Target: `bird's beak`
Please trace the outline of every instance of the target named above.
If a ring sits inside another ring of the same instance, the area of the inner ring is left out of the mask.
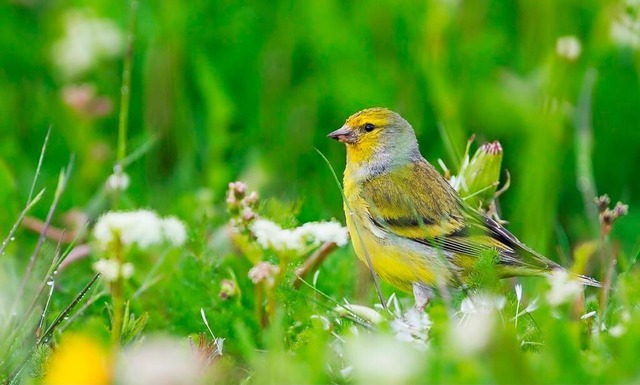
[[[354,132],[346,126],[342,126],[342,127],[328,134],[328,137],[343,143],[352,144],[356,142],[356,136]]]

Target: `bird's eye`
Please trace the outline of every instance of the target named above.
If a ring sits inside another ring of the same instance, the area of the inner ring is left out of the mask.
[[[365,123],[363,127],[366,132],[370,132],[374,130],[375,129],[375,125],[371,123]]]

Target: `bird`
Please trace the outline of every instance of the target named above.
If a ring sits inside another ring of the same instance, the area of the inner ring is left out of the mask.
[[[362,110],[350,116],[340,128],[327,136],[346,145],[346,164],[343,180],[343,193],[346,222],[357,257],[375,271],[377,275],[402,291],[413,293],[416,308],[423,310],[441,288],[465,287],[467,278],[477,260],[483,253],[492,252],[497,254],[496,270],[499,278],[519,276],[547,276],[557,271],[566,271],[562,266],[528,247],[494,219],[466,204],[450,184],[421,154],[414,130],[410,123],[398,114],[387,108],[377,107]],[[582,284],[599,287],[600,282],[585,276],[573,274]]]

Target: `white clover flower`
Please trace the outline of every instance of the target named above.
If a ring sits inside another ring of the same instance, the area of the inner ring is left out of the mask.
[[[64,34],[62,38],[54,43],[52,52],[54,63],[65,77],[71,78],[79,76],[91,69],[101,60],[118,56],[123,52],[123,34],[115,23],[107,19],[98,18],[85,11],[79,10],[72,10],[64,15]]]
[[[117,260],[105,259],[100,259],[93,264],[93,269],[98,273],[100,273],[103,279],[108,282],[112,282],[117,280],[120,274],[120,265]]]
[[[117,383],[133,385],[155,385],[159,384],[188,385],[203,384],[204,362],[198,359],[184,341],[167,337],[151,337],[150,339],[146,339],[140,344],[135,344],[125,349],[118,359],[116,370]]]
[[[161,227],[161,222],[160,218],[155,212],[148,210],[141,210],[123,214],[128,215],[130,222],[127,223],[128,232],[121,233],[121,238],[126,245],[136,243],[142,248],[147,248],[153,245],[161,243],[163,238]]]
[[[265,219],[256,219],[250,224],[250,229],[260,246],[266,249],[270,248],[278,251],[293,250],[300,250],[305,246],[300,236],[291,230],[281,228],[280,226],[273,222]]]
[[[161,223],[162,231],[165,237],[174,247],[178,247],[183,245],[187,239],[187,235],[186,228],[183,222],[174,216],[170,216],[163,219]]]
[[[494,333],[497,316],[504,306],[506,302],[506,298],[501,296],[492,296],[485,294],[478,294],[466,298],[462,301],[460,312],[461,316],[457,322],[451,326],[450,333],[450,338],[453,346],[462,354],[469,355],[477,353],[483,350],[489,343]]]
[[[347,362],[351,364],[344,369],[351,368],[346,374],[353,374],[358,384],[398,384],[407,383],[419,373],[424,364],[424,358],[423,354],[405,343],[401,342],[390,336],[365,334],[359,337],[348,340],[345,347],[345,354]]]
[[[110,175],[107,179],[106,184],[107,189],[111,191],[125,191],[129,187],[130,183],[130,179],[129,175],[123,172],[118,172],[120,173],[115,173]]]
[[[576,60],[580,56],[582,47],[579,39],[576,36],[571,35],[559,37],[556,41],[556,54],[560,57],[572,61]]]
[[[582,283],[572,278],[568,272],[563,270],[557,270],[548,275],[548,281],[550,285],[550,289],[546,294],[547,302],[552,306],[558,306],[562,304],[573,300],[583,293],[584,287]]]
[[[116,281],[120,277],[126,279],[130,278],[134,272],[134,268],[133,264],[129,263],[120,264],[117,260],[111,259],[100,259],[93,264],[93,268],[96,272],[101,274],[102,279],[108,282]]]
[[[109,212],[101,216],[94,227],[93,234],[100,247],[104,249],[111,247],[116,239],[124,246],[129,246],[136,245],[141,248],[145,249],[163,242],[167,241],[176,246],[183,244],[186,237],[186,231],[182,222],[173,217],[162,219],[154,212],[150,210],[139,210],[135,211],[117,211]]]
[[[134,271],[134,266],[131,262],[127,262],[121,265],[121,273],[122,278],[127,279],[131,277],[133,275]]]
[[[160,243],[162,239],[161,223],[160,218],[155,212],[147,210],[138,210],[140,211],[122,212],[108,212],[99,218],[94,228],[94,236],[98,242],[105,246],[111,245],[117,237],[123,245],[128,246],[135,244],[142,248],[147,248],[152,245]]]
[[[422,350],[424,350],[428,347],[427,342],[432,323],[427,313],[412,308],[401,317],[397,317],[389,324],[396,338],[400,341],[413,343],[417,347]]]
[[[312,222],[306,223],[294,230],[299,233],[303,238],[311,240],[311,242],[316,243],[332,242],[341,247],[345,246],[348,242],[348,230],[339,223],[335,221],[331,221],[327,222]]]
[[[325,242],[333,242],[342,247],[348,243],[348,230],[335,221],[327,222],[312,222],[306,223],[299,227],[292,229],[283,229],[277,224],[269,220],[259,218],[252,221],[249,228],[260,246],[266,249],[270,248],[277,251],[302,251],[308,244],[316,245]]]

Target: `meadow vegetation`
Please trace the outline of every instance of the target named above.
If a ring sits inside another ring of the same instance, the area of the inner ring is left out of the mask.
[[[433,0],[407,3],[354,1],[128,2],[15,0],[0,4],[0,136],[0,383],[21,384],[374,383],[628,383],[640,380],[637,352],[640,345],[640,270],[636,264],[640,248],[640,177],[640,4],[634,0],[502,1]],[[378,291],[369,270],[356,260],[345,228],[339,179],[345,162],[344,147],[325,137],[354,111],[381,105],[400,112],[414,127],[424,155],[461,191],[472,186],[470,201],[504,221],[523,242],[573,271],[600,280],[604,288],[585,288],[563,273],[544,278],[496,279],[494,254],[478,258],[467,289],[442,291],[423,313],[414,311],[411,295],[382,282]],[[501,162],[478,168],[472,156],[483,143],[499,141]],[[473,183],[478,173],[491,168],[490,182]]]

